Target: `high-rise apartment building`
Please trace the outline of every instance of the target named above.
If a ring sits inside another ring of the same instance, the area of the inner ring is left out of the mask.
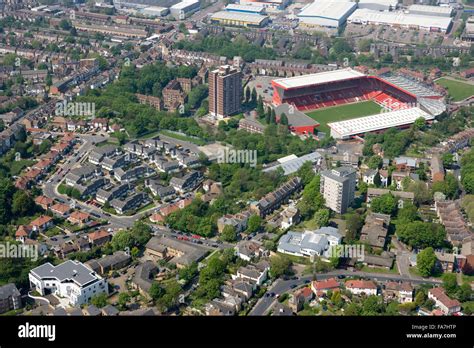
[[[219,118],[223,118],[236,113],[240,112],[241,108],[242,91],[241,72],[237,69],[229,65],[224,65],[215,70],[211,71],[209,75],[209,110],[211,115]]]
[[[327,207],[336,212],[341,214],[346,212],[348,207],[353,201],[355,196],[356,176],[356,170],[350,167],[339,167],[331,170],[326,170],[321,173],[320,191],[323,195]]]

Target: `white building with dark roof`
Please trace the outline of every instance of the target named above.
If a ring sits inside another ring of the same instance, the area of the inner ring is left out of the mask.
[[[71,306],[79,306],[89,302],[91,298],[102,293],[108,294],[108,285],[106,280],[102,278],[89,268],[78,261],[69,260],[55,266],[50,263],[46,263],[31,270],[29,276],[30,286],[43,295],[53,294],[63,298],[66,298]]]

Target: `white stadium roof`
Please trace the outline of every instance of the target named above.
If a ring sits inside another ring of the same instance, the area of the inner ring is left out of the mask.
[[[348,17],[348,22],[361,23],[368,23],[381,24],[405,26],[407,27],[416,26],[427,29],[434,28],[438,28],[446,31],[449,27],[451,23],[451,17],[432,16],[409,14],[407,14],[401,11],[385,12],[376,11],[365,9],[358,9]]]
[[[339,1],[327,0],[329,1],[315,1],[312,3],[303,7],[302,11],[296,16],[301,17],[321,17],[327,19],[331,19],[338,20],[342,18],[355,7],[357,6],[355,2]]]
[[[318,73],[278,79],[273,80],[275,83],[284,88],[295,88],[319,84],[322,84],[342,80],[366,76],[363,74],[350,68],[345,68],[347,69],[342,69]]]
[[[435,117],[416,107],[415,108],[405,109],[377,114],[375,115],[336,122],[327,124],[331,129],[331,134],[336,138],[345,138],[350,136],[364,133],[379,130],[410,124],[414,122],[418,118],[422,117],[426,120],[431,120]],[[333,131],[338,134],[335,136],[333,135]]]

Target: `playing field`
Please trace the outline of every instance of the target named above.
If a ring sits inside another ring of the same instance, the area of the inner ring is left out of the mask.
[[[460,101],[465,99],[473,95],[474,95],[474,85],[466,83],[460,81],[443,78],[436,80],[436,83],[448,89],[448,94],[452,97],[454,101]]]
[[[327,124],[333,122],[349,119],[377,114],[381,111],[382,107],[376,103],[372,101],[366,101],[358,103],[348,104],[321,109],[315,110],[306,114],[321,124],[318,128],[319,132],[324,132],[329,135],[330,130]]]

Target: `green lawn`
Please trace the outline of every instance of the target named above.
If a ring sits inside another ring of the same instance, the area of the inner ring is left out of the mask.
[[[179,134],[172,132],[164,130],[163,129],[160,133],[167,136],[180,140],[185,141],[196,144],[196,145],[201,146],[205,145],[208,143],[204,140],[202,139]]]
[[[461,81],[456,81],[448,79],[442,78],[438,80],[437,79],[436,83],[446,88],[447,88],[449,94],[453,99],[455,101],[460,101],[465,99],[473,95],[474,95],[474,85],[468,84]]]
[[[36,162],[33,160],[28,160],[24,159],[26,160],[14,161],[9,164],[10,170],[11,175],[15,176],[20,174],[21,171],[25,168],[34,164]]]
[[[399,274],[397,265],[395,262],[394,265],[390,270],[385,268],[381,268],[373,267],[363,266],[361,270],[362,272],[373,273]]]
[[[327,124],[333,122],[349,119],[365,116],[367,116],[379,113],[383,109],[378,104],[372,101],[366,101],[358,103],[348,104],[320,109],[308,113],[306,114],[315,120],[320,123],[318,130],[327,134],[329,134],[330,130]]]

